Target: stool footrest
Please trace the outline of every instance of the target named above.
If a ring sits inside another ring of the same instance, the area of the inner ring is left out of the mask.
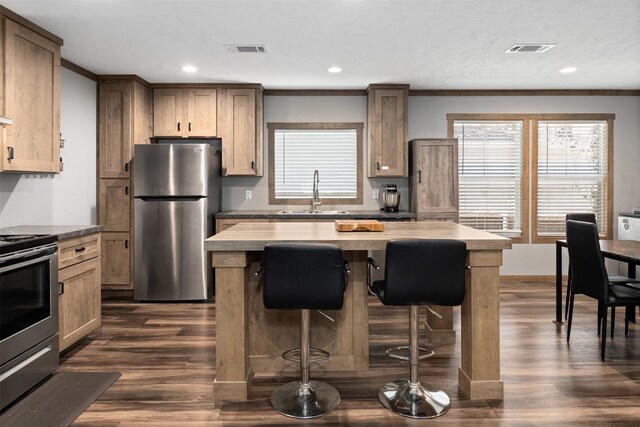
[[[401,360],[409,361],[409,356],[408,356],[410,348],[409,346],[398,346],[391,348],[387,349],[385,352],[389,357]],[[419,347],[418,349],[420,354],[418,359],[421,360],[428,358],[434,355],[436,353],[432,350],[428,349],[424,347]],[[406,350],[405,352],[399,352],[402,350]],[[407,354],[401,354],[399,353],[405,353]]]
[[[322,349],[314,348],[310,348],[309,353],[310,357],[309,358],[310,363],[318,362],[329,358],[330,354]],[[283,353],[282,355],[283,359],[290,361],[296,362],[300,363],[300,348],[294,348]]]

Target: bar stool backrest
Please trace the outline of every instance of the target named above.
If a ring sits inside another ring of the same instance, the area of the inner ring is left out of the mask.
[[[343,295],[346,285],[346,274],[344,266],[343,253],[339,246],[327,244],[293,243],[275,243],[265,245],[263,265],[264,269],[263,301],[266,309],[341,309],[343,304]]]
[[[384,304],[403,306],[433,304],[447,306],[456,306],[462,304],[465,293],[465,274],[466,242],[454,240],[411,239],[391,241],[386,244]]]

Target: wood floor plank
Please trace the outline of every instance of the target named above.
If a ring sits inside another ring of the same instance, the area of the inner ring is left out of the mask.
[[[474,425],[640,425],[640,324],[630,325],[629,337],[625,338],[622,309],[617,317],[615,338],[607,340],[606,362],[600,362],[594,300],[576,297],[571,344],[566,344],[566,325],[555,325],[554,287],[548,283],[515,282],[501,285],[501,373],[506,393],[503,401],[470,401],[458,391],[457,369],[460,364],[460,343],[434,348],[436,355],[420,363],[420,379],[447,392],[452,400],[451,411],[434,422],[439,424]],[[61,357],[61,369],[84,371],[119,371],[123,376],[73,424],[80,426],[135,426],[296,425],[301,423],[276,414],[270,407],[269,396],[278,385],[297,379],[296,374],[256,374],[250,401],[214,403],[213,386],[215,375],[215,303],[195,304],[139,304],[115,298],[103,300],[102,327]],[[406,426],[416,422],[392,414],[381,406],[376,392],[387,381],[407,378],[408,364],[387,357],[383,352],[389,347],[408,343],[407,309],[386,307],[370,296],[369,303],[370,370],[350,373],[328,371],[321,363],[312,365],[311,377],[331,384],[341,392],[342,401],[336,411],[308,424]],[[455,328],[459,328],[459,309],[454,309]]]

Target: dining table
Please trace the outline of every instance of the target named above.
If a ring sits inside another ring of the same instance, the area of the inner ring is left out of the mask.
[[[627,264],[627,277],[634,279],[636,278],[636,268],[640,263],[640,241],[632,240],[600,240],[600,247],[602,255],[606,258],[622,262]],[[563,270],[562,263],[562,248],[567,247],[567,243],[565,239],[556,240],[556,317],[555,322],[562,325],[562,310],[563,300],[562,289],[563,279],[562,274]]]
[[[504,388],[500,375],[500,315],[499,268],[502,264],[503,250],[512,248],[510,239],[450,222],[398,222],[384,223],[384,231],[337,231],[334,222],[254,222],[237,224],[205,240],[205,250],[210,251],[215,274],[216,330],[214,400],[249,400],[251,393],[252,380],[255,373],[277,374],[298,369],[293,363],[284,361],[280,355],[285,351],[298,346],[299,315],[296,311],[266,310],[263,305],[260,269],[264,247],[270,243],[330,243],[341,247],[350,266],[350,272],[342,309],[325,313],[333,322],[318,314],[311,318],[311,346],[327,350],[332,355],[317,368],[333,372],[367,371],[369,366],[368,299],[366,276],[368,250],[384,250],[388,241],[399,239],[453,239],[465,241],[467,250],[465,280],[465,298],[461,307],[460,364],[458,371],[458,388],[471,400],[502,399]]]

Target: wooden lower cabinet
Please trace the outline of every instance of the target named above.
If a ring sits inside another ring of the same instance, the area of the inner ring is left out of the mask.
[[[84,337],[101,325],[101,284],[100,233],[87,236],[63,240],[59,244],[59,251],[63,256],[59,261],[58,281],[59,285],[58,305],[59,317],[59,343],[60,351],[64,350]],[[65,254],[73,254],[66,257]],[[89,257],[90,259],[82,260]]]
[[[133,285],[131,279],[131,254],[130,233],[113,233],[107,232],[102,234],[102,255],[103,259],[102,278],[102,284],[104,289],[133,289]]]

